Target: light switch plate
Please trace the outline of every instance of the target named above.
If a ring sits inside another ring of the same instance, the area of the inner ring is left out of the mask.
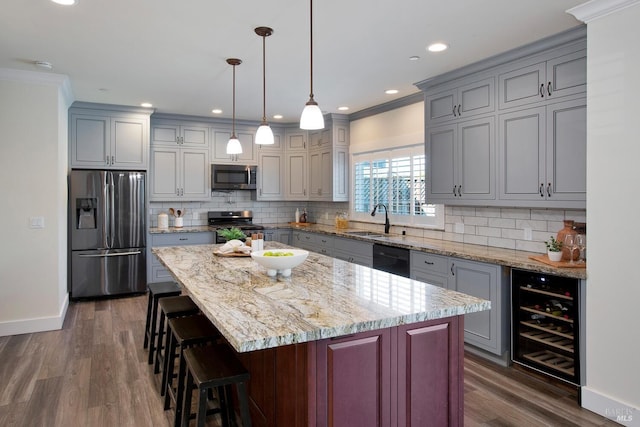
[[[524,240],[531,241],[532,239],[532,229],[529,227],[525,227],[523,231],[524,231]]]
[[[35,216],[37,217],[30,217],[29,220],[29,225],[31,229],[43,229],[44,227],[44,217],[40,216]]]

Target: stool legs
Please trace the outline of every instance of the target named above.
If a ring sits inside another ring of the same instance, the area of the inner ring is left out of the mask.
[[[160,357],[159,353],[163,350],[162,341],[165,329],[165,316],[161,315],[159,325],[157,340],[157,344],[155,360],[154,367],[154,374],[160,373],[160,360],[159,362]],[[166,350],[167,348],[165,343],[164,348],[165,358],[166,356]]]
[[[153,296],[149,294],[148,303],[146,320],[145,331],[145,335],[143,348],[145,349],[147,348],[149,343],[151,316],[152,307],[153,303],[152,304]]]
[[[148,364],[152,364],[156,349],[156,337],[157,315],[158,305],[156,300],[152,307],[151,318],[151,329],[149,333],[149,349]]]

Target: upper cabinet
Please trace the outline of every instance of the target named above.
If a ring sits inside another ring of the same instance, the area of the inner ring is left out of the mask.
[[[148,166],[149,146],[149,111],[130,109],[116,110],[106,109],[101,104],[75,103],[69,111],[70,153],[70,167],[76,168],[146,170]]]
[[[349,137],[349,124],[346,116],[332,115],[325,118],[325,128],[318,131],[309,132],[310,147],[309,152],[309,200],[336,201],[348,201],[349,187],[348,173],[349,169],[348,151]]]
[[[152,128],[151,143],[156,146],[162,145],[169,146],[184,146],[196,148],[209,148],[209,124],[181,122],[162,120],[154,120]]]
[[[494,112],[495,108],[495,77],[490,77],[476,81],[472,78],[466,79],[468,83],[462,82],[458,83],[453,87],[447,88],[440,92],[427,95],[426,100],[428,115],[428,121],[432,123],[441,122],[458,119],[465,119],[482,114]]]
[[[257,165],[257,154],[256,146],[254,142],[257,126],[253,127],[245,126],[236,126],[235,131],[237,137],[242,147],[242,154],[231,155],[226,153],[227,144],[232,134],[232,125],[222,126],[216,125],[212,130],[212,163],[230,164],[235,163],[240,163],[246,165]]]
[[[586,92],[586,48],[578,51],[555,57],[548,60],[525,66],[526,62],[513,65],[518,68],[499,74],[499,108],[503,109],[527,105],[534,103],[557,100],[562,97]]]
[[[505,206],[584,209],[586,205],[586,30],[579,28],[488,60],[416,84],[425,94],[425,148],[428,174],[427,193],[429,202],[452,205],[489,206]]]
[[[301,129],[297,128],[287,128],[285,131],[285,149],[287,152],[296,151],[307,151],[307,145],[308,135],[307,131]]]

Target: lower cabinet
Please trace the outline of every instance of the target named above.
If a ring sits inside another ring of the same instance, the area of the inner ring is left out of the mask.
[[[285,244],[290,245],[291,239],[291,231],[288,229],[264,229],[264,235],[265,241],[276,241]]]
[[[149,244],[147,248],[147,278],[149,283],[170,281],[174,279],[169,272],[159,261],[158,259],[151,251],[152,247],[165,246],[176,246],[206,244],[214,244],[216,237],[215,232],[177,232],[175,233],[165,233],[151,234],[147,240]]]
[[[399,426],[458,425],[462,422],[463,408],[463,377],[462,373],[463,353],[459,317],[442,319],[319,341],[316,347],[316,425],[345,426]]]
[[[465,342],[483,350],[504,358],[509,347],[509,333],[508,270],[499,265],[470,261],[452,257],[448,257],[417,251],[411,251],[411,278],[435,285],[464,293],[491,301],[491,310],[465,315],[464,336]]]
[[[338,237],[334,237],[333,248],[333,257],[357,264],[369,267],[373,267],[373,243],[361,241],[353,239]]]

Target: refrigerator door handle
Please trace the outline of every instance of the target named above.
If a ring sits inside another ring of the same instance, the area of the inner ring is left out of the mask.
[[[103,239],[104,245],[108,248],[110,248],[112,244],[109,239],[111,235],[110,223],[108,222],[110,208],[109,203],[109,198],[108,179],[109,173],[105,171],[104,175],[103,196],[104,203],[103,204],[103,221],[102,219]]]
[[[113,235],[115,231],[115,194],[114,185],[113,172],[109,172],[108,186],[109,192],[109,202],[108,200],[109,208],[109,214],[108,218],[109,224],[109,236],[112,242],[109,244],[109,248],[113,247],[115,239]]]
[[[141,254],[141,251],[130,251],[128,252],[113,253],[101,254],[82,254],[78,255],[79,257],[84,258],[96,258],[109,257],[122,256],[137,255]]]

